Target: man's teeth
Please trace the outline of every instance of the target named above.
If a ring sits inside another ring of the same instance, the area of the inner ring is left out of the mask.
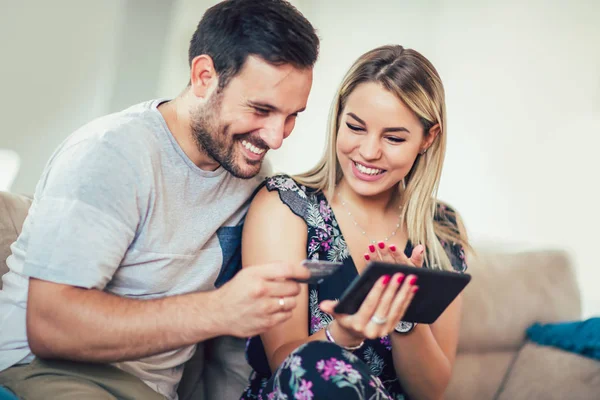
[[[253,153],[259,155],[264,153],[266,149],[262,149],[257,147],[253,145],[249,142],[245,140],[242,140],[242,144],[245,148],[249,150]]]
[[[356,167],[361,173],[369,175],[377,175],[383,172],[383,170],[382,169],[378,169],[370,168],[363,166],[363,165],[356,162],[354,162],[354,163]]]

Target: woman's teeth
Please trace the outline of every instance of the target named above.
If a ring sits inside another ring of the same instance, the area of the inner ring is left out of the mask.
[[[369,168],[364,166],[363,165],[356,162],[354,162],[354,163],[356,167],[361,173],[369,175],[377,175],[384,172],[384,170],[380,169]]]
[[[253,153],[259,155],[264,153],[266,149],[262,149],[257,147],[253,145],[249,142],[245,140],[242,140],[242,144],[245,148],[249,150]]]

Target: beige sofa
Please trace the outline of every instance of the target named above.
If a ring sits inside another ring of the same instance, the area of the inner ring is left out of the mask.
[[[451,383],[445,399],[509,400],[530,399],[579,399],[583,400],[600,399],[600,362],[553,348],[538,346],[525,340],[525,329],[533,323],[576,320],[580,318],[580,296],[572,266],[564,253],[557,251],[542,251],[522,253],[498,252],[479,250],[477,256],[471,258],[469,272],[474,276],[464,295],[464,306],[458,353]],[[243,355],[243,341],[230,338],[224,338],[205,343],[186,367],[180,389],[181,399],[235,399],[242,392],[248,372]],[[30,203],[26,197],[0,192],[0,275],[7,271],[5,261],[10,252],[9,247],[20,231]]]

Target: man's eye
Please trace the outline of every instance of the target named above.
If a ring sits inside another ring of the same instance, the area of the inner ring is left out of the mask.
[[[362,127],[350,124],[351,123],[346,123],[347,127],[352,130],[355,131],[359,132],[360,131],[364,131],[364,129]]]
[[[255,106],[255,113],[262,116],[265,116],[269,114],[270,110],[261,108],[256,108]]]

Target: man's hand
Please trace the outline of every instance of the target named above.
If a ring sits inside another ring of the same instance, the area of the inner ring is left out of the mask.
[[[284,322],[292,316],[292,311],[296,306],[296,297],[300,292],[300,284],[290,279],[309,279],[310,273],[304,266],[285,263],[273,263],[271,264],[253,266],[242,269],[233,279],[213,293],[216,299],[221,305],[221,315],[217,318],[225,334],[241,337],[250,337],[261,333],[280,323]]]

